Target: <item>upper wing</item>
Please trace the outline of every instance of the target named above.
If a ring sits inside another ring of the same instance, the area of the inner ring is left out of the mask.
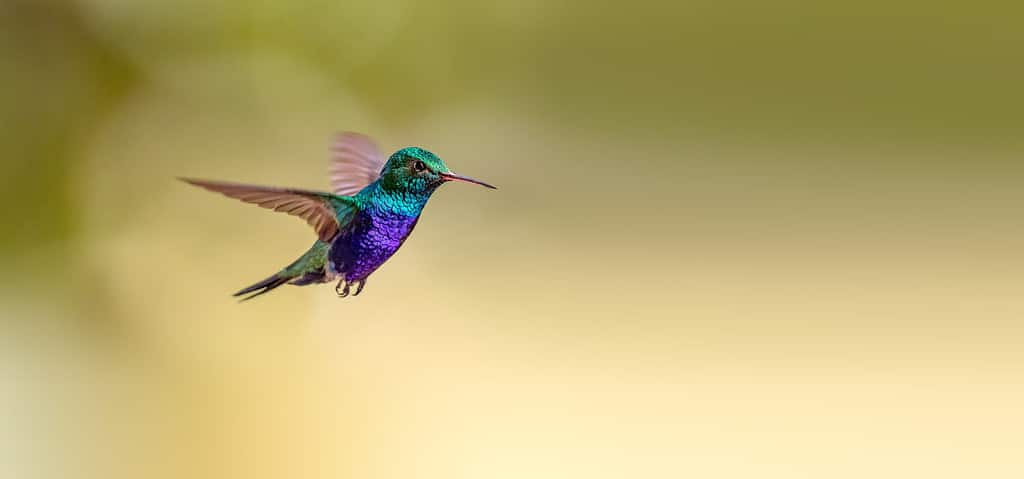
[[[320,239],[325,242],[332,240],[341,227],[338,220],[339,210],[351,207],[352,198],[344,198],[327,193],[296,189],[259,186],[185,178],[181,178],[182,181],[247,202],[302,218],[315,229]]]
[[[346,132],[338,134],[332,145],[332,154],[329,169],[330,178],[332,189],[337,195],[353,196],[368,185],[377,180],[387,160],[372,139],[362,134],[351,132]]]

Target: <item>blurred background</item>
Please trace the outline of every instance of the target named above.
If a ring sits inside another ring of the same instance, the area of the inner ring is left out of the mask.
[[[558,1],[247,1],[3,0],[0,4],[0,257],[6,269],[0,290],[0,476],[11,478],[479,478],[1020,477],[1024,472],[1024,300],[1020,297],[1024,257],[1024,106],[1023,17],[1001,2],[759,1],[610,2]],[[328,140],[339,129],[374,135],[387,150],[417,144],[437,152],[454,170],[495,183],[499,191],[449,184],[435,195],[411,241],[376,274],[360,297],[338,300],[330,286],[284,289],[240,305],[229,294],[274,272],[306,250],[314,235],[301,221],[182,185],[176,175],[325,189]]]

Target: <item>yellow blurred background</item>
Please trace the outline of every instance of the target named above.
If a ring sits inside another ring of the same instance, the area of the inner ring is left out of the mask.
[[[1024,235],[1024,16],[1005,2],[758,1],[610,2],[558,1],[269,1],[3,0],[0,4],[0,259],[5,267],[0,294],[0,478],[707,478],[1024,477],[1024,301],[1021,297]],[[268,275],[304,252],[314,235],[302,222],[176,183],[176,175],[324,189],[328,140],[338,129],[368,132],[389,150],[416,144],[437,152],[454,170],[495,183],[499,191],[450,184],[436,194],[412,238],[370,281],[361,297],[339,300],[329,286],[284,289],[240,305],[229,294]]]

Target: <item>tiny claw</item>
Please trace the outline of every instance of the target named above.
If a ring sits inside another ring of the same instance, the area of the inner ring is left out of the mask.
[[[366,281],[364,278],[363,280],[359,281],[356,291],[354,292],[353,296],[358,296],[363,289],[364,286]]]
[[[349,294],[349,284],[343,279],[337,283],[335,289],[337,294],[339,298],[346,298]]]

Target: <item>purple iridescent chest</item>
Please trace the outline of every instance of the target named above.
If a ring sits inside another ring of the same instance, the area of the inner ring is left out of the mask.
[[[412,231],[418,220],[418,216],[409,216],[391,211],[371,210],[360,211],[352,221],[351,227],[334,239],[329,252],[329,267],[333,273],[340,275],[348,282],[361,281],[376,270],[396,252]]]

